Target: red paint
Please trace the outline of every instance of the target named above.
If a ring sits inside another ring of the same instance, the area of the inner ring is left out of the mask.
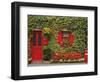
[[[36,34],[36,38],[34,39],[37,41],[33,42],[33,40],[31,45],[32,45],[32,60],[33,64],[34,62],[38,63],[36,62],[41,63],[42,63],[42,53],[43,55],[42,51],[42,31],[33,31],[33,35]],[[39,45],[38,40],[39,42],[39,36],[41,39],[41,44],[40,42],[41,45]],[[35,45],[32,44],[36,43]]]
[[[84,50],[84,62],[87,63],[88,61],[88,54],[87,50]]]

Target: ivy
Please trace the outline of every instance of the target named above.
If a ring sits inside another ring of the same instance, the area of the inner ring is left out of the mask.
[[[45,46],[44,49],[48,49],[48,51],[51,50],[51,51],[53,50],[55,52],[59,51],[60,52],[79,52],[84,53],[84,49],[87,48],[88,42],[87,44],[88,40],[87,36],[88,32],[87,34],[88,30],[88,18],[86,17],[76,17],[72,16],[74,17],[68,16],[49,16],[33,15],[28,15],[28,36],[32,36],[31,35],[31,33],[33,29],[39,27],[43,29],[47,29],[48,33],[49,34],[46,36],[50,38],[48,46]],[[59,44],[57,42],[57,35],[60,30],[64,29],[64,28],[71,31],[74,35],[75,36],[75,40],[73,46],[68,48],[67,46],[66,48],[64,47],[59,46]],[[28,37],[30,38],[32,37]]]

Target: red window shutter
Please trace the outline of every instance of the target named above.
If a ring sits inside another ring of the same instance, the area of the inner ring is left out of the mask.
[[[58,32],[58,42],[61,46],[63,43],[62,32],[60,32],[62,31]]]

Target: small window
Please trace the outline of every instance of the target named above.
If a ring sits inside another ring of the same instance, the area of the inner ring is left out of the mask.
[[[65,31],[61,32],[63,33],[63,37],[69,37],[69,32]]]

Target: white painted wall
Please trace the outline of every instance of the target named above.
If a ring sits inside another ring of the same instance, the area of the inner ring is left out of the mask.
[[[13,0],[1,0],[0,3],[0,82],[12,82],[14,81],[10,79],[11,65],[11,35],[10,37],[11,33],[11,2],[15,1]],[[34,2],[49,3],[64,4],[80,5],[96,6],[98,6],[98,13],[99,16],[100,11],[100,0],[21,0],[19,1]],[[51,81],[58,82],[67,82],[65,81],[70,82],[84,82],[88,81],[88,82],[92,81],[99,82],[100,76],[100,75],[96,76],[90,76],[74,77],[58,78],[47,79],[31,80],[26,80],[26,82],[30,81],[31,82],[33,81],[38,82],[42,82],[40,81],[47,82],[53,82]],[[99,47],[98,45],[98,57],[99,61],[97,62],[100,62],[100,54],[99,56],[100,52],[99,50],[100,48],[100,43],[98,43]],[[99,17],[98,15],[98,22],[99,24],[100,19],[100,15]],[[98,30],[100,31],[100,27],[99,29],[100,23],[98,26]],[[98,39],[98,42],[100,42],[100,36]],[[98,67],[99,67],[98,70],[100,67],[100,63]],[[100,35],[100,32],[97,34]],[[19,0],[15,0],[17,1]],[[100,71],[99,72],[100,74]]]

